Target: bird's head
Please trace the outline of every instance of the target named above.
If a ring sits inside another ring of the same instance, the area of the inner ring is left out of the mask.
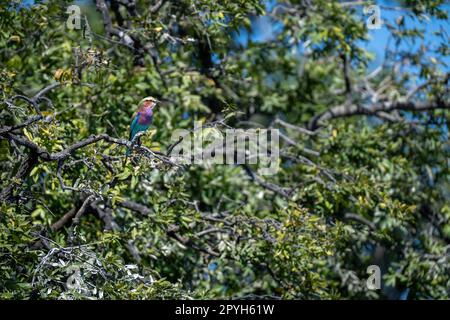
[[[151,96],[147,97],[146,97],[140,101],[139,105],[140,107],[145,106],[147,108],[151,108],[153,109],[160,101],[157,99]]]

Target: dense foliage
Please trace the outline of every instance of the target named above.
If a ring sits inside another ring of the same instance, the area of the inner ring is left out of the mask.
[[[431,20],[449,22],[443,1],[421,0],[395,3],[396,19],[387,25],[391,37],[382,66],[369,68],[374,56],[363,47],[369,33],[361,6],[335,1],[181,0],[173,1],[96,0],[77,3],[81,8],[81,29],[68,28],[70,1],[37,1],[27,5],[17,1],[2,1],[0,8],[0,178],[0,298],[5,299],[42,299],[103,298],[112,299],[268,297],[318,299],[393,298],[421,299],[449,297],[450,204],[448,122],[449,117],[448,56],[449,35],[443,28],[435,33],[430,44],[423,28]],[[175,141],[170,138],[175,129],[193,130],[196,120],[204,124],[203,137],[228,128],[277,128],[281,132],[279,171],[273,176],[259,176],[257,165],[176,165],[169,156]],[[127,160],[125,156],[130,120],[139,100],[150,95],[163,101],[155,112],[153,125]],[[369,290],[366,283],[369,265],[379,265],[382,277],[382,290]],[[270,36],[257,38],[264,26],[270,29]]]

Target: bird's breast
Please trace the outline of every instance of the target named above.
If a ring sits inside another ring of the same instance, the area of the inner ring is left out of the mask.
[[[151,111],[149,112],[141,112],[138,119],[138,123],[141,124],[150,124],[152,120],[152,113]]]

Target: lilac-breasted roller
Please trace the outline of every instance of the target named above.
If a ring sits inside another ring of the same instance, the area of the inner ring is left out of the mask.
[[[132,118],[132,122],[130,128],[130,133],[129,140],[132,141],[138,132],[142,131],[146,131],[150,126],[152,122],[153,116],[153,109],[159,101],[151,96],[145,98],[141,100],[138,106],[138,110],[135,113]],[[128,148],[126,153],[127,157],[132,151]]]

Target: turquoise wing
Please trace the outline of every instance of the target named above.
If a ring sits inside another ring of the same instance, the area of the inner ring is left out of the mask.
[[[145,131],[149,128],[151,123],[146,124],[142,124],[138,122],[139,116],[140,118],[140,113],[138,112],[134,118],[131,124],[130,129],[130,135],[129,139],[131,142],[136,135],[136,134],[141,131]],[[126,153],[127,157],[131,152],[130,148],[129,150],[128,148]]]
[[[137,133],[141,131],[145,131],[150,127],[151,123],[143,124],[138,122],[140,115],[140,113],[137,113],[137,114],[133,120],[131,125],[130,128],[130,136],[129,140],[131,141]]]
[[[138,112],[135,117],[134,117],[130,127],[130,133],[129,140],[131,141],[138,131],[136,131],[136,125],[138,124],[138,120],[140,115],[139,112]]]
[[[136,123],[133,128],[131,134],[131,138],[130,140],[134,138],[134,137],[138,132],[145,131],[150,127],[150,124],[142,124]]]

